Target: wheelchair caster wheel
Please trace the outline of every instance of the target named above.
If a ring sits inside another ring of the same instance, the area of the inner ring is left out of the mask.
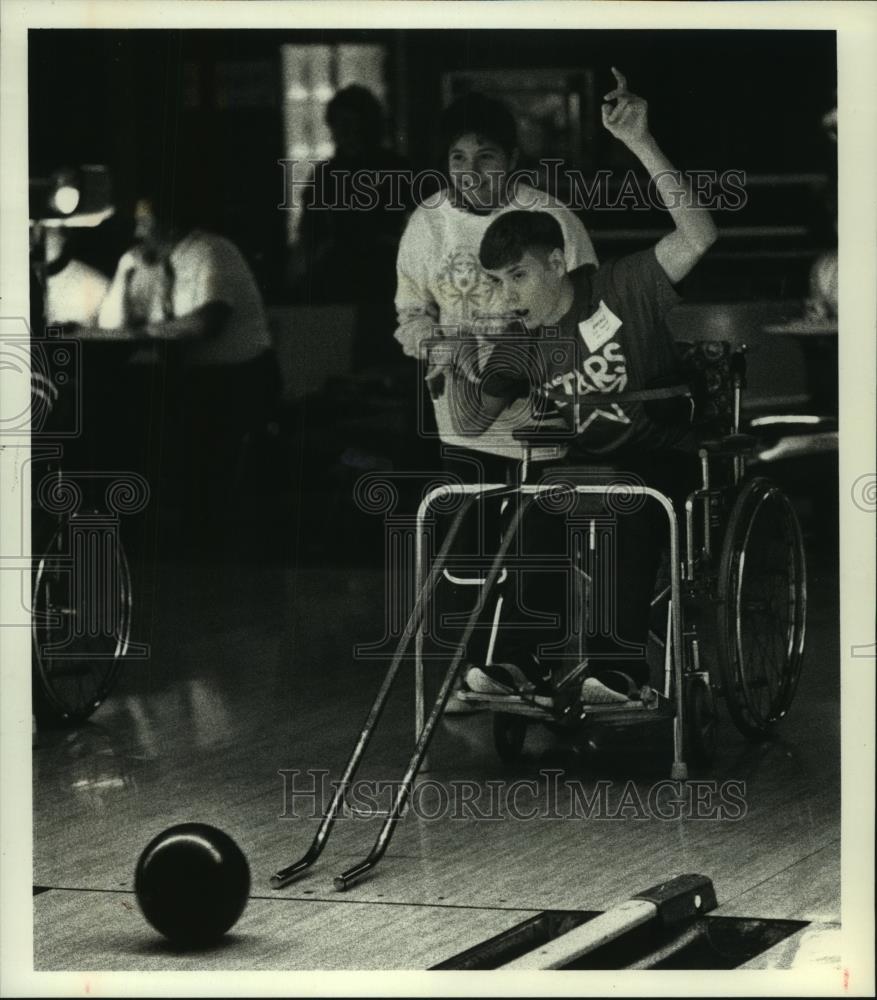
[[[716,747],[717,713],[714,695],[709,683],[701,677],[691,677],[685,685],[684,708],[684,734],[687,747],[687,757],[694,763],[700,765],[710,765],[715,757]]]
[[[493,718],[493,730],[494,742],[498,755],[503,763],[510,764],[516,762],[520,758],[526,735],[527,722],[523,716],[504,713],[496,713]]]

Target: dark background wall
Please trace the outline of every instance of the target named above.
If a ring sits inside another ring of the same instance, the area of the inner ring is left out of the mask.
[[[410,67],[416,67],[409,80],[411,106],[437,111],[436,82],[442,72],[477,67],[593,67],[606,90],[614,85],[609,66],[616,65],[628,74],[631,88],[649,98],[654,126],[672,158],[686,164],[724,168],[733,165],[752,171],[795,171],[825,163],[815,117],[833,105],[836,75],[834,35],[828,32],[708,31],[513,31],[407,32],[404,37]],[[422,123],[411,122],[412,154],[425,153]]]
[[[302,307],[289,280],[291,259],[279,161],[285,154],[281,45],[360,43],[383,46],[389,139],[418,169],[443,165],[435,141],[447,74],[457,71],[551,69],[594,71],[595,101],[612,85],[611,64],[627,72],[632,89],[648,97],[653,128],[673,162],[685,169],[746,171],[748,202],[744,211],[720,214],[721,240],[682,288],[687,299],[723,302],[803,298],[812,260],[832,239],[830,196],[837,153],[819,123],[835,102],[836,42],[833,32],[579,31],[86,31],[32,30],[29,53],[30,176],[44,177],[63,164],[104,163],[112,169],[118,213],[96,230],[78,232],[77,255],[111,273],[132,237],[128,210],[142,185],[157,178],[163,198],[192,202],[204,224],[232,238],[246,254],[266,295],[292,403],[283,411],[279,438],[262,439],[249,455],[260,523],[271,536],[271,548],[337,544],[347,557],[364,518],[351,508],[351,484],[364,469],[437,468],[437,443],[416,433],[429,414],[418,410],[416,374],[392,341],[392,301],[381,317],[351,318]],[[654,241],[653,227],[668,225],[660,212],[590,211],[583,215],[601,258]],[[585,173],[606,165],[620,174],[626,165],[624,151],[594,124],[591,140],[568,165]],[[760,352],[759,366],[773,393],[795,396],[802,368]],[[365,342],[370,358],[384,350],[396,381],[356,379],[355,347]],[[95,386],[108,356],[99,346],[87,366]],[[271,489],[276,490],[276,517],[265,514]],[[371,553],[383,551],[377,537],[363,546]],[[285,538],[300,520],[300,540]]]
[[[36,31],[30,32],[30,174],[42,175],[63,163],[104,162],[112,168],[119,204],[127,204],[146,177],[158,176],[167,197],[194,200],[206,223],[234,238],[248,255],[272,301],[286,298],[286,222],[277,207],[282,201],[282,171],[277,162],[284,154],[280,45],[366,43],[384,45],[390,142],[408,154],[415,169],[441,165],[435,142],[444,73],[476,69],[581,68],[595,70],[596,97],[611,86],[610,64],[626,70],[632,88],[649,98],[653,127],[671,159],[681,167],[706,170],[744,169],[752,177],[747,211],[719,223],[730,227],[805,224],[808,236],[791,240],[764,235],[725,243],[724,286],[718,271],[706,283],[720,298],[735,290],[750,293],[754,272],[739,261],[773,255],[775,271],[801,279],[816,248],[832,239],[824,196],[835,172],[835,150],[820,131],[819,118],[835,104],[836,54],[834,33],[785,31],[410,31]],[[256,67],[265,92],[236,106],[222,95],[221,69],[231,61]],[[623,153],[599,128],[573,167],[623,166]],[[585,219],[600,239],[631,220],[616,212]],[[108,226],[124,242],[122,214]],[[781,281],[775,293],[799,290]]]

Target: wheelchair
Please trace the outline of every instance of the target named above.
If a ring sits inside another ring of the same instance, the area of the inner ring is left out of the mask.
[[[697,416],[700,485],[686,497],[681,518],[669,497],[641,483],[627,484],[624,490],[659,504],[666,516],[669,537],[667,577],[652,601],[655,618],[667,624],[652,637],[663,655],[661,684],[643,688],[639,698],[623,704],[585,705],[578,697],[557,697],[566,689],[574,691],[587,667],[587,657],[555,685],[553,696],[462,693],[458,696],[493,711],[494,742],[501,760],[514,761],[520,756],[529,722],[539,721],[583,741],[593,724],[631,725],[663,718],[673,726],[672,780],[688,778],[688,760],[707,765],[716,748],[717,699],[722,698],[735,725],[746,738],[761,739],[785,717],[793,701],[803,662],[806,621],[806,566],[801,528],[789,498],[769,478],[746,478],[746,457],[754,448],[756,439],[740,433],[741,396],[745,381],[745,349],[719,340],[680,345],[686,382],[666,394],[688,397]],[[435,731],[464,664],[467,646],[508,561],[528,507],[540,496],[569,493],[605,497],[607,484],[565,481],[562,466],[557,477],[529,483],[530,468],[536,458],[555,456],[562,445],[543,427],[520,427],[515,433],[522,457],[519,483],[444,484],[431,489],[421,501],[416,518],[415,562],[416,600],[394,656],[329,807],[307,852],[297,861],[273,874],[272,888],[285,887],[317,860],[344,805],[346,793],[383,711],[396,674],[414,644],[416,746],[370,854],[334,879],[336,889],[345,890],[379,863],[403,812]],[[454,562],[452,546],[475,502],[507,499],[517,497],[488,570],[477,582],[477,595],[428,716],[426,710],[424,650],[433,595]],[[435,558],[429,558],[436,512],[454,514]]]
[[[123,658],[129,652],[133,606],[131,575],[124,547],[104,514],[75,514],[58,517],[45,533],[50,539],[35,561],[32,582],[32,701],[35,720],[42,726],[74,726],[87,720],[108,697],[116,683]]]
[[[803,662],[806,622],[806,561],[801,528],[791,502],[779,486],[766,477],[745,477],[746,457],[756,448],[756,438],[740,433],[741,398],[745,380],[745,349],[719,340],[680,345],[691,401],[698,414],[700,485],[684,500],[683,538],[669,497],[654,490],[622,483],[621,491],[649,498],[664,507],[669,527],[664,578],[652,601],[653,623],[650,638],[653,671],[661,674],[659,685],[648,685],[630,704],[588,705],[562,694],[577,685],[587,670],[587,649],[580,646],[577,666],[554,683],[554,697],[458,692],[459,699],[492,712],[495,749],[503,763],[513,763],[520,757],[529,721],[541,721],[576,744],[586,742],[592,725],[626,726],[662,718],[672,719],[674,750],[671,778],[687,778],[688,762],[708,767],[716,751],[719,700],[724,700],[730,718],[744,737],[756,740],[768,736],[792,705]],[[565,491],[600,495],[616,486],[610,469],[607,488],[575,486],[574,476],[543,477],[542,486],[519,486],[524,495],[557,497]],[[514,433],[527,449],[522,469],[526,470],[530,451],[552,438],[531,427]],[[594,576],[578,568],[578,602],[587,607]],[[422,682],[418,682],[417,728],[423,721]],[[496,485],[483,487],[483,495],[502,490]],[[662,664],[654,665],[654,652],[662,653]]]
[[[131,640],[134,590],[127,557],[120,535],[119,514],[139,510],[146,492],[145,483],[133,475],[108,482],[105,507],[95,508],[91,494],[100,474],[82,473],[74,477],[62,471],[62,444],[34,444],[34,458],[47,459],[42,476],[33,476],[31,591],[32,675],[32,706],[35,722],[42,727],[70,727],[86,721],[108,697],[116,684],[123,658],[143,652]],[[31,378],[34,412],[46,416],[58,399],[58,390],[52,380],[35,365]]]
[[[133,586],[128,561],[120,535],[120,515],[134,513],[144,507],[149,488],[141,476],[125,473],[98,485],[102,476],[90,469],[72,474],[64,469],[65,445],[80,439],[79,417],[82,387],[74,359],[79,355],[60,337],[57,327],[48,325],[46,313],[48,272],[44,244],[46,226],[62,233],[66,225],[90,227],[113,212],[102,200],[99,212],[60,221],[51,205],[37,228],[32,219],[30,268],[32,309],[29,347],[31,459],[45,467],[38,478],[32,464],[31,547],[34,555],[30,562],[32,655],[31,676],[33,718],[39,726],[72,726],[86,721],[109,696],[117,680],[123,657],[143,654],[145,649],[132,642]],[[95,487],[104,495],[96,502]]]

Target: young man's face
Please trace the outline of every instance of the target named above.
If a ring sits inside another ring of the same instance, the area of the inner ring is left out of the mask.
[[[448,154],[448,167],[451,180],[455,187],[473,207],[483,209],[495,208],[501,204],[507,175],[513,168],[517,156],[508,153],[494,141],[473,133],[467,133],[452,142]]]
[[[492,281],[499,287],[504,308],[518,313],[528,328],[533,329],[537,327],[556,324],[571,305],[571,291],[566,274],[564,254],[558,248],[549,252],[537,249],[526,251],[519,261],[507,267],[487,272]]]

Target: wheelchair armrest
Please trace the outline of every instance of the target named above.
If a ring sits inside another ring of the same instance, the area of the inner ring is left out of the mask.
[[[718,438],[706,439],[698,441],[699,448],[712,455],[721,456],[737,456],[754,450],[757,443],[756,438],[751,435],[743,434],[730,434]]]
[[[806,435],[815,433],[834,432],[838,430],[838,415],[824,414],[803,414],[799,415],[783,413],[776,414],[772,413],[753,417],[748,422],[748,427],[757,431],[760,436],[766,434],[786,436]]]

